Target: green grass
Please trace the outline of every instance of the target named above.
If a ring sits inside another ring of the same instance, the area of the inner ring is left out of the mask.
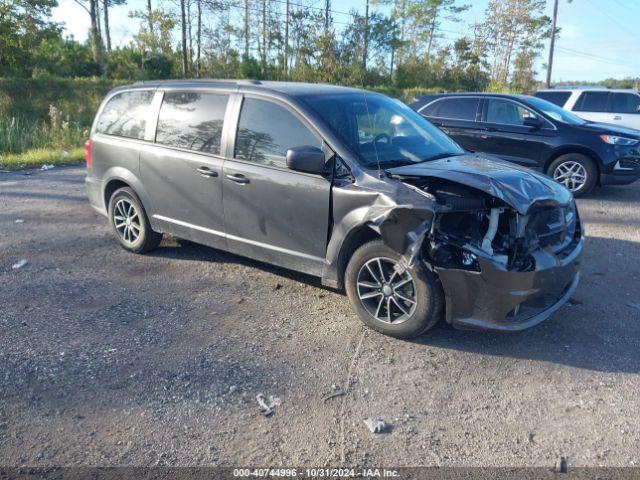
[[[19,170],[24,169],[39,168],[44,165],[76,165],[84,161],[84,149],[81,147],[67,150],[56,148],[44,148],[28,150],[21,153],[0,154],[0,170]]]
[[[10,119],[14,116],[31,120],[50,121],[50,106],[54,105],[61,116],[61,120],[66,120],[73,124],[78,124],[85,127],[90,125],[100,103],[108,91],[118,85],[125,83],[131,83],[124,80],[113,80],[98,78],[64,78],[45,77],[41,78],[0,78],[0,118]]]
[[[39,168],[43,165],[79,164],[84,158],[83,143],[88,138],[90,126],[99,104],[110,89],[117,85],[126,82],[93,78],[81,79],[40,78],[36,79],[14,79],[0,78],[0,170],[16,170],[30,168]]]
[[[55,107],[51,107],[51,121],[44,121],[22,117],[0,118],[0,153],[21,153],[33,149],[53,148],[68,149],[81,146],[89,133],[88,128],[60,118],[60,113]]]

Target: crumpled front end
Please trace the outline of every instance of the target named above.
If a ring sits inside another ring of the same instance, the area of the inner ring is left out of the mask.
[[[570,298],[578,284],[580,259],[583,243],[582,225],[573,199],[563,204],[549,199],[534,201],[526,210],[514,208],[498,198],[470,187],[440,179],[413,178],[404,180],[434,201],[434,215],[421,245],[421,258],[425,265],[437,273],[441,281],[446,300],[446,318],[449,323],[461,328],[513,331],[528,328],[548,318]],[[405,252],[405,257],[409,261],[413,257]]]
[[[334,223],[323,280],[328,285],[339,285],[340,246],[359,225],[366,225],[374,230],[386,245],[401,256],[396,268],[400,270],[422,266],[435,272],[440,277],[446,300],[446,320],[459,328],[504,330],[508,331],[525,329],[547,318],[568,300],[578,284],[580,259],[583,243],[582,225],[571,193],[552,179],[527,169],[471,154],[387,169],[384,175],[334,183],[333,191]]]
[[[579,277],[579,269],[583,240],[576,237],[576,241],[565,257],[559,257],[540,250],[534,254],[535,267],[528,271],[511,271],[505,268],[503,264],[484,258],[479,258],[477,271],[460,268],[437,269],[444,290],[446,301],[446,318],[449,323],[461,328],[513,331],[525,329],[544,321],[569,300],[578,285]]]

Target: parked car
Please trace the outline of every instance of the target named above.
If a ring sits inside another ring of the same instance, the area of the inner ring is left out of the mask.
[[[576,197],[585,194],[598,185],[631,183],[640,177],[640,131],[604,124],[586,121],[548,101],[533,96],[481,93],[425,95],[418,98],[411,107],[441,129],[468,151],[492,154],[509,161],[544,172],[568,188]]]
[[[465,152],[460,146],[405,105],[380,94],[327,85],[237,81],[170,81],[130,85],[110,91],[99,109],[86,148],[88,197],[94,208],[108,217],[114,234],[122,248],[140,254],[158,247],[164,233],[322,278],[323,285],[345,289],[355,311],[368,326],[392,336],[413,337],[432,327],[446,309],[446,320],[458,327],[518,331],[543,321],[568,300],[579,281],[578,265],[583,244],[582,227],[571,193],[561,185],[533,171]]]
[[[538,91],[534,95],[539,98],[549,101],[574,113],[580,117],[593,122],[609,123],[621,126],[640,130],[640,91],[628,89],[608,89],[604,87],[565,89],[558,88]]]

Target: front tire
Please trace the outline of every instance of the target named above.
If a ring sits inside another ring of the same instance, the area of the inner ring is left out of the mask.
[[[573,193],[574,197],[578,197],[586,194],[593,190],[597,182],[598,171],[597,167],[592,159],[584,155],[576,153],[570,153],[560,156],[552,162],[548,169],[547,174],[555,180],[562,184]]]
[[[121,246],[127,250],[132,252],[141,254],[146,253],[157,248],[162,239],[162,234],[155,232],[151,229],[150,223],[141,202],[133,190],[128,187],[123,187],[115,191],[111,197],[109,203],[108,213],[113,232]]]
[[[419,266],[407,270],[400,275],[394,268],[401,256],[389,248],[380,240],[374,240],[363,245],[355,251],[348,264],[345,273],[345,287],[352,306],[363,322],[371,328],[384,334],[400,338],[413,338],[420,335],[430,329],[440,320],[444,304],[442,288],[436,275]]]

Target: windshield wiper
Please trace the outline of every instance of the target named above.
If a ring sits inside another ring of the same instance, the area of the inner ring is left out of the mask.
[[[381,168],[398,167],[408,165],[415,163],[410,160],[404,159],[399,159],[395,160],[388,160],[379,162],[375,164]]]
[[[380,161],[380,162],[370,164],[371,166],[375,165],[381,168],[392,168],[409,165],[413,165],[443,158],[455,156],[465,155],[465,152],[445,153],[444,152],[426,158],[419,161],[415,161],[408,159],[400,159]]]
[[[456,156],[460,156],[466,154],[463,152],[443,152],[426,158],[422,160],[423,162],[432,161],[444,158]]]

